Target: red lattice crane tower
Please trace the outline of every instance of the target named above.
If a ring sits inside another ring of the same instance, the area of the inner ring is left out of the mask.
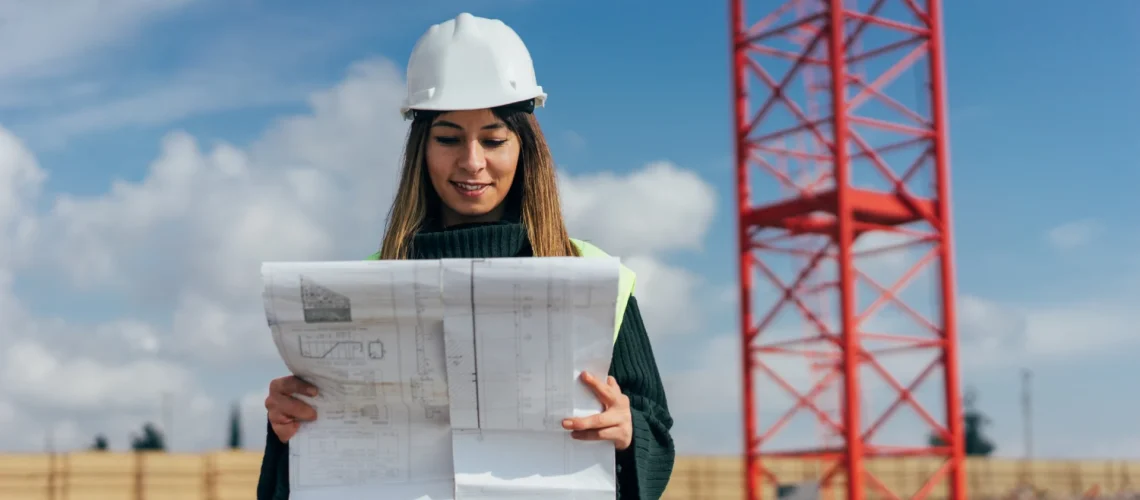
[[[952,250],[948,141],[941,4],[940,0],[859,0],[790,0],[786,2],[729,0],[732,37],[742,345],[746,483],[749,498],[771,497],[776,485],[804,480],[805,471],[787,472],[788,459],[818,459],[817,477],[824,491],[845,498],[966,498]],[[926,475],[911,483],[875,475],[876,462],[904,456],[927,464]],[[930,291],[933,300],[912,299],[911,291]],[[795,419],[806,414],[811,422],[797,429]],[[910,413],[913,424],[895,422],[902,413]],[[794,318],[785,326],[779,318],[789,313]]]

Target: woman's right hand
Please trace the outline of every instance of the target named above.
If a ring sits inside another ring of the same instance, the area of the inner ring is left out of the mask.
[[[317,395],[317,387],[291,375],[272,380],[269,387],[269,394],[265,401],[269,421],[272,429],[280,441],[284,443],[293,437],[299,428],[301,421],[310,421],[316,418],[316,412],[310,405],[292,396],[297,393],[313,397]]]

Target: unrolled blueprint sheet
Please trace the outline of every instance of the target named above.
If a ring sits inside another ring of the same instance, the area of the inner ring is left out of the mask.
[[[266,315],[279,352],[291,372],[317,385],[320,394],[315,400],[301,397],[315,406],[319,418],[303,425],[289,443],[291,500],[434,500],[454,498],[454,476],[442,327],[443,313],[440,297],[438,261],[397,261],[385,262],[271,263],[262,266]]]
[[[619,270],[618,259],[575,258],[443,260],[444,328],[457,499],[612,499],[615,495],[615,453],[611,441],[576,441],[560,426],[563,418],[596,414],[602,409],[596,395],[577,378],[584,369],[603,381],[608,373],[612,353]]]

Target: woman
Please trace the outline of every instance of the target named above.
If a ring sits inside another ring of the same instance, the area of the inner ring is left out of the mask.
[[[553,159],[532,110],[547,98],[536,82],[529,52],[517,34],[502,22],[465,15],[432,27],[418,42],[408,63],[408,95],[402,113],[411,120],[400,181],[380,251],[371,258],[399,259],[475,258],[582,255],[583,250],[568,236],[561,213]],[[673,468],[674,450],[670,431],[672,421],[656,364],[635,298],[629,297],[615,341],[610,376],[605,381],[582,377],[602,401],[604,410],[595,416],[567,419],[563,425],[576,439],[612,441],[616,450],[618,497],[644,499],[661,497]],[[314,410],[291,394],[315,394],[316,388],[291,376],[272,380],[266,403],[269,427],[258,490],[258,500],[288,499],[287,443],[303,421],[317,418]]]

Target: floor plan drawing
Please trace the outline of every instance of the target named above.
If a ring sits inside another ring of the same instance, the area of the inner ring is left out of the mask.
[[[383,341],[377,340],[367,341],[347,340],[335,338],[328,338],[328,334],[314,334],[310,335],[303,335],[298,337],[299,352],[302,357],[313,359],[335,359],[346,360],[367,358],[373,360],[380,360],[384,358],[385,349]],[[345,338],[351,338],[347,334]]]
[[[318,359],[356,359],[364,357],[364,353],[363,343],[354,341],[324,340],[307,340],[302,337],[298,339],[300,355],[305,358]]]

